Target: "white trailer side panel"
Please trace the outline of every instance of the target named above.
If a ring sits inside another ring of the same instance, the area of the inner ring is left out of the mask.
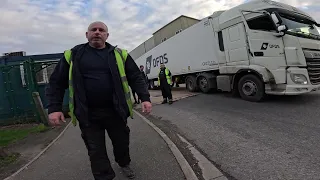
[[[172,75],[176,75],[193,73],[218,69],[218,50],[219,52],[218,42],[214,35],[211,23],[208,19],[205,19],[200,22],[190,27],[160,44],[140,57],[136,61],[137,65],[145,65],[145,70],[147,75],[149,79],[153,79],[157,78],[160,66],[160,62],[164,62],[166,66],[170,69]]]

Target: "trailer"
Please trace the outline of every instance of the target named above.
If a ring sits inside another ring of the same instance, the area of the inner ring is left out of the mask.
[[[240,95],[243,99],[256,102],[263,100],[266,94],[281,95],[297,95],[320,90],[320,35],[318,30],[319,24],[307,14],[289,5],[267,0],[259,0],[246,3],[225,11],[218,11],[160,44],[136,59],[137,65],[144,65],[149,81],[149,87],[152,89],[156,87],[160,63],[164,63],[171,72],[175,84],[186,83],[186,87],[189,91],[194,92],[199,90],[205,93],[212,91],[225,91]]]

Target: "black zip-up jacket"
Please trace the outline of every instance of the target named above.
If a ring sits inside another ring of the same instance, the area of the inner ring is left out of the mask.
[[[69,69],[69,65],[63,56],[56,66],[50,78],[48,86],[46,88],[46,95],[48,102],[47,109],[48,107],[48,113],[57,112],[61,112],[62,110],[63,97],[68,86],[69,77],[68,79]],[[84,48],[89,45],[88,43],[75,46],[72,50],[73,72],[73,83],[75,103],[75,114],[80,124],[85,125],[89,125],[88,116],[88,109],[83,79],[79,67],[79,61],[82,56],[84,52]],[[130,116],[129,110],[127,105],[123,90],[119,72],[117,66],[114,51],[115,47],[106,42],[106,46],[110,49],[108,51],[110,60],[109,63],[110,68],[114,85],[113,101],[114,107],[121,117],[125,120]],[[150,101],[150,97],[145,80],[140,70],[130,55],[128,54],[125,65],[125,70],[127,78],[129,85],[138,95],[142,101]]]
[[[141,71],[142,75],[143,76],[145,81],[146,81],[147,84],[148,82],[148,78],[144,71]]]

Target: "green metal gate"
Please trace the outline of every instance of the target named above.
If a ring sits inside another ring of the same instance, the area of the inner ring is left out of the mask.
[[[5,65],[0,66],[0,125],[16,123],[39,122],[41,121],[32,96],[32,92],[39,92],[39,93],[44,105],[46,105],[46,99],[44,95],[45,87],[48,80],[53,69],[55,64],[57,64],[57,60],[53,61],[36,61],[36,62],[31,59],[29,60],[11,65]],[[46,73],[43,73],[45,69]],[[67,99],[64,101],[67,102]]]

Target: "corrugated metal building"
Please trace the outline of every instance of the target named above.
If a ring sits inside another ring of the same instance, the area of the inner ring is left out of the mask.
[[[183,15],[181,15],[161,28],[155,32],[154,31],[153,36],[143,43],[138,46],[130,52],[130,55],[135,59],[139,58],[141,56],[156,46],[160,44],[164,41],[172,37],[182,31],[195,24],[201,20],[197,19]]]
[[[154,47],[155,47],[154,41],[154,37],[152,37],[150,38],[146,41],[138,46],[129,53],[133,59],[137,59],[138,58],[145,53],[150,50]]]
[[[200,20],[190,17],[182,15],[170,22],[166,25],[161,28],[154,33],[153,34],[155,47],[156,46],[160,44],[164,41],[168,39],[182,31],[195,24],[200,21]]]

